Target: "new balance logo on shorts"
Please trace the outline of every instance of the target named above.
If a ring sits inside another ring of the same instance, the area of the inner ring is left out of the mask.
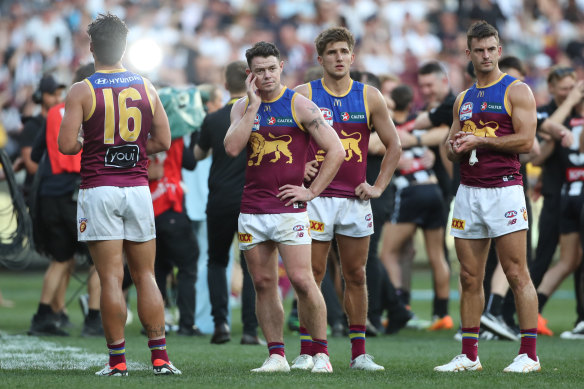
[[[465,221],[460,219],[453,218],[452,221],[451,228],[460,230],[464,230],[465,228]]]

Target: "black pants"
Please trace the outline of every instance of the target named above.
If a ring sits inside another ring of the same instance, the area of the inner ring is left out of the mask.
[[[381,328],[381,318],[383,310],[387,309],[390,316],[394,312],[399,311],[400,302],[393,285],[390,280],[384,265],[381,262],[378,255],[378,247],[385,221],[389,219],[389,213],[390,205],[383,202],[391,201],[382,196],[382,198],[371,200],[371,204],[374,224],[374,232],[370,238],[370,243],[366,267],[366,274],[368,293],[368,317],[372,324],[377,328]]]
[[[156,246],[155,277],[162,296],[166,301],[167,291],[166,279],[168,274],[172,271],[174,265],[178,268],[177,279],[177,306],[180,314],[179,327],[184,328],[190,328],[194,325],[195,305],[195,285],[197,274],[197,263],[199,255],[199,248],[195,237],[192,231],[190,220],[186,214],[169,210],[155,218],[156,234]]]
[[[228,211],[222,210],[207,210],[208,262],[207,278],[211,305],[211,312],[216,326],[227,323],[229,298],[226,271],[229,261],[229,254],[235,233],[237,234],[239,210]],[[240,251],[240,262],[243,274],[242,305],[242,312],[243,334],[257,335],[258,322],[255,313],[255,292],[252,280],[242,253]]]
[[[537,288],[541,282],[545,273],[548,269],[550,265],[557,246],[559,242],[559,237],[560,233],[559,229],[560,219],[559,215],[560,209],[560,194],[553,196],[544,197],[543,205],[541,211],[538,224],[539,228],[538,244],[537,245],[534,260],[529,265],[530,274],[535,287]]]

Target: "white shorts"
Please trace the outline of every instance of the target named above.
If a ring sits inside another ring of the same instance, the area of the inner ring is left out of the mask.
[[[238,238],[240,250],[247,250],[251,249],[261,242],[270,241],[290,245],[296,245],[311,244],[308,216],[306,212],[301,212],[297,213],[265,214],[250,214],[240,213],[238,220]]]
[[[319,241],[332,241],[334,234],[338,234],[357,238],[372,235],[374,231],[373,223],[373,219],[370,201],[352,198],[322,197],[316,197],[308,203],[307,207],[312,238]]]
[[[497,188],[484,188],[470,187],[460,184],[455,199],[450,234],[458,238],[471,239],[494,238],[521,230],[528,229],[528,216],[525,201],[523,187],[519,185]]]
[[[125,187],[102,186],[88,189],[80,189],[77,206],[78,232],[78,241],[112,240],[125,240],[137,242],[144,242],[156,238],[153,207],[149,186]]]

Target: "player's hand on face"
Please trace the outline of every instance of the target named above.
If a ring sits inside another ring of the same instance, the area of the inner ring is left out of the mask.
[[[288,200],[285,206],[289,206],[297,202],[304,202],[312,200],[315,196],[311,190],[302,186],[288,184],[279,188],[280,191],[277,196],[282,202]]]
[[[316,175],[318,171],[318,162],[315,160],[314,160],[307,162],[305,165],[304,177],[304,181],[311,181]]]
[[[567,101],[568,100],[574,105],[579,104],[577,103],[581,102],[584,97],[584,80],[579,80],[576,84],[572,89],[567,97]]]
[[[374,198],[378,198],[381,196],[382,192],[383,191],[379,188],[374,186],[369,185],[368,183],[364,182],[359,185],[355,190],[355,194],[362,200],[368,200]]]
[[[257,77],[253,73],[249,73],[245,81],[248,100],[250,105],[255,105],[259,106],[261,100],[259,96],[259,92],[258,88],[256,84]]]

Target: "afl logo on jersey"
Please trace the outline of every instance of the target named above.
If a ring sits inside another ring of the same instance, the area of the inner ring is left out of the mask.
[[[459,117],[460,121],[469,120],[472,116],[473,104],[472,102],[468,102],[463,105],[462,106],[460,110]]]
[[[268,124],[270,125],[274,125],[276,122],[276,118],[274,117],[270,117],[268,120]]]
[[[252,131],[258,131],[260,127],[260,116],[258,113],[255,117]]]
[[[333,124],[333,115],[331,110],[327,108],[320,108],[322,114],[324,119],[328,125],[332,126]]]
[[[347,112],[342,112],[341,115],[341,119],[344,121],[348,121],[350,118],[350,114]]]

